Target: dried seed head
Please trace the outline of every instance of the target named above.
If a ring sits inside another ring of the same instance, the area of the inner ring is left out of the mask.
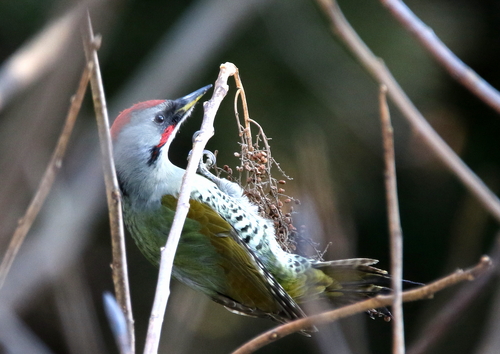
[[[284,193],[285,191],[285,189],[281,188],[279,188],[278,191],[278,193]]]
[[[281,184],[286,184],[286,181],[284,180],[279,180],[278,183]]]

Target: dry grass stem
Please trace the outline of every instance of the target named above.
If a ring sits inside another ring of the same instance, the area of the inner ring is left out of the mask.
[[[458,156],[443,140],[430,125],[406,95],[387,68],[370,50],[360,38],[347,21],[336,2],[329,0],[316,0],[331,22],[333,32],[346,46],[365,69],[378,83],[386,85],[388,90],[388,95],[393,102],[410,124],[414,131],[419,134],[425,144],[429,146],[438,159],[446,166],[477,199],[496,220],[500,222],[500,200],[485,184]]]
[[[391,260],[391,285],[393,292],[393,303],[391,304],[393,316],[393,354],[404,354],[405,350],[402,298],[403,240],[400,219],[398,201],[393,132],[390,117],[390,113],[386,98],[386,94],[387,88],[383,84],[380,88],[379,101],[384,153],[385,171],[384,171],[390,238]]]
[[[247,354],[252,353],[266,345],[288,335],[310,327],[314,325],[319,325],[332,322],[355,314],[367,311],[373,308],[378,308],[391,305],[395,299],[392,294],[387,296],[380,296],[330,311],[284,324],[262,334],[248,342],[233,352],[232,354]],[[483,256],[476,266],[466,271],[459,270],[439,280],[419,288],[403,292],[403,302],[415,301],[432,297],[435,293],[453,285],[466,280],[471,281],[481,275],[491,267],[491,261],[488,256]]]
[[[0,265],[0,290],[4,283],[13,262],[44,202],[62,165],[62,160],[64,156],[80,109],[90,77],[93,64],[89,62],[85,67],[80,80],[76,93],[72,98],[70,107],[61,133],[54,151],[45,171],[39,186],[23,217],[19,221],[19,223],[13,235],[1,264]]]
[[[236,115],[240,132],[240,134],[244,134],[247,143],[249,148],[253,147],[252,146],[252,139],[251,130],[249,122],[250,121],[247,101],[246,100],[246,96],[243,85],[241,79],[239,75],[239,71],[237,71],[234,77],[237,89],[236,96],[235,94],[234,108]],[[243,108],[245,128],[242,130],[239,120],[239,116],[237,107],[238,99],[240,96]]]
[[[500,92],[493,87],[462,61],[439,39],[432,29],[424,23],[400,0],[380,0],[381,2],[403,26],[407,30],[420,41],[425,48],[448,72],[451,76],[498,113],[500,113]]]
[[[161,260],[157,286],[152,312],[150,317],[144,354],[157,354],[159,343],[164,314],[170,293],[170,281],[174,257],[181,234],[182,229],[189,209],[189,201],[192,187],[193,179],[203,154],[203,150],[207,143],[214,133],[213,123],[219,106],[228,91],[227,79],[237,72],[237,68],[231,63],[226,63],[221,65],[219,75],[215,83],[213,96],[210,100],[204,103],[204,116],[200,131],[194,142],[190,159],[183,178],[179,196],[175,215],[167,241],[166,245],[161,252]]]
[[[126,318],[129,343],[128,350],[125,354],[133,354],[135,351],[135,345],[134,322],[132,313],[125,246],[124,230],[122,216],[121,194],[119,188],[113,159],[111,138],[109,128],[109,122],[105,97],[100,70],[97,52],[100,42],[100,37],[94,37],[90,17],[87,13],[87,19],[85,27],[82,32],[85,54],[88,61],[94,64],[90,80],[99,136],[106,189],[106,193],[109,212],[113,259],[112,266],[113,281],[117,300]]]
[[[298,200],[284,193],[286,181],[292,179],[284,173],[279,164],[272,156],[269,140],[261,126],[254,120],[250,118],[244,88],[238,72],[235,76],[237,91],[235,96],[234,107],[240,141],[241,151],[234,155],[240,159],[240,166],[235,167],[239,174],[237,178],[233,176],[233,170],[226,165],[217,171],[219,175],[222,170],[228,174],[227,178],[236,182],[242,187],[246,195],[253,204],[257,205],[260,215],[273,221],[277,239],[283,249],[293,252],[296,248],[296,240],[299,235],[297,228],[293,224],[292,214],[294,210],[292,204],[300,204]],[[278,180],[272,176],[273,165],[277,167],[284,179]],[[240,98],[243,109],[243,124],[238,111],[238,102]],[[253,141],[252,125],[258,129]],[[284,206],[288,206],[287,211]]]

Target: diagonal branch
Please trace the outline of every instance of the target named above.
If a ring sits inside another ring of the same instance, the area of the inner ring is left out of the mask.
[[[62,161],[73,129],[78,115],[80,111],[81,106],[90,77],[92,67],[92,63],[87,63],[82,74],[76,93],[72,98],[71,105],[68,112],[64,126],[50,161],[46,169],[39,186],[25,214],[20,220],[10,242],[5,255],[0,266],[0,290],[3,285],[14,260],[44,202],[62,165]]]
[[[175,254],[182,230],[189,208],[189,202],[191,191],[193,184],[193,179],[203,154],[203,150],[207,143],[214,133],[213,123],[218,109],[228,90],[227,80],[237,72],[237,68],[231,63],[226,63],[221,65],[219,75],[215,83],[214,92],[212,98],[208,101],[204,103],[204,116],[200,131],[194,142],[192,152],[182,182],[175,215],[167,241],[166,246],[161,251],[161,260],[157,286],[152,310],[149,323],[144,354],[156,354],[158,351],[161,329],[164,315],[170,293],[170,280]]]
[[[379,101],[382,130],[384,153],[385,169],[384,173],[385,177],[386,196],[390,235],[391,263],[391,286],[393,290],[393,297],[392,310],[394,319],[393,326],[393,354],[405,354],[404,329],[402,299],[403,238],[400,222],[396,176],[393,130],[391,123],[389,109],[386,98],[386,94],[387,88],[382,85],[380,89]]]
[[[337,3],[332,0],[316,0],[331,22],[332,30],[351,52],[370,75],[379,83],[387,86],[389,97],[408,121],[414,130],[431,149],[439,160],[454,174],[496,220],[500,222],[500,200],[485,184],[459,157],[444,141],[429,124],[407,96],[387,68],[369,49],[346,20]]]
[[[498,113],[500,113],[500,92],[493,87],[462,61],[437,37],[433,30],[423,22],[400,0],[380,0],[381,2],[403,26],[407,30],[420,41],[420,42],[435,59],[447,70],[451,77],[455,79]]]
[[[394,295],[380,296],[350,305],[334,310],[293,321],[275,328],[262,334],[248,342],[233,352],[232,354],[249,354],[268,344],[291,334],[312,327],[310,326],[325,324],[359,313],[367,311],[373,308],[378,308],[391,305],[394,300]],[[407,291],[403,293],[403,302],[415,301],[432,297],[435,293],[453,285],[466,280],[471,281],[481,275],[491,267],[491,261],[488,256],[483,256],[475,267],[465,271],[459,270],[443,278],[425,286],[412,290]]]
[[[132,312],[125,247],[124,229],[122,218],[122,211],[121,198],[113,159],[111,139],[109,128],[109,122],[105,97],[99,65],[97,51],[100,42],[98,37],[94,37],[90,17],[87,13],[87,19],[85,27],[82,31],[85,53],[87,60],[94,63],[91,79],[90,80],[94,105],[98,128],[105,182],[108,207],[109,211],[113,261],[112,263],[113,281],[117,300],[125,316],[127,322],[127,326],[129,345],[127,354],[133,354],[135,349],[134,322]]]

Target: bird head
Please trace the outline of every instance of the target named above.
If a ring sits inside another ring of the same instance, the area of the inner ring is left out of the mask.
[[[133,193],[145,194],[143,198],[150,198],[147,194],[157,187],[160,180],[168,179],[169,175],[176,172],[176,168],[170,162],[168,158],[168,150],[180,126],[191,114],[195,105],[212,85],[208,85],[190,94],[175,100],[151,100],[136,104],[120,113],[111,127],[115,164],[120,184],[124,194]]]

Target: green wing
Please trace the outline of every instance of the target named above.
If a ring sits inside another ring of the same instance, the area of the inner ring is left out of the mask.
[[[221,303],[231,311],[251,316],[262,317],[270,317],[280,322],[284,322],[297,318],[304,317],[304,314],[295,302],[276,281],[272,275],[267,272],[252,251],[239,239],[231,225],[219,216],[215,211],[205,204],[191,200],[185,228],[179,246],[174,264],[181,274],[180,280],[190,284],[195,279],[196,285],[206,288],[204,292],[210,295],[214,301]],[[175,210],[177,200],[171,196],[164,196],[162,200],[162,205],[171,211]],[[206,245],[202,254],[196,252],[196,248],[202,243]],[[200,271],[200,261],[205,269],[199,274],[190,274],[190,270]],[[210,260],[207,259],[207,254],[212,256]],[[197,254],[203,258],[197,260]]]

